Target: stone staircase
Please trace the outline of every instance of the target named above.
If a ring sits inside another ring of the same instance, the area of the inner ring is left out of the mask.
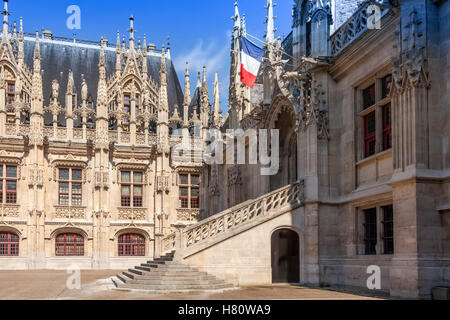
[[[159,293],[169,293],[199,291],[220,291],[232,289],[233,286],[206,273],[192,268],[180,262],[174,261],[174,251],[165,255],[122,273],[112,280],[117,289],[126,290],[142,290]]]

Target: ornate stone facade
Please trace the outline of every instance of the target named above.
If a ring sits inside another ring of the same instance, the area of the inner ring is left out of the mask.
[[[200,218],[200,208],[180,209],[178,176],[185,172],[200,172],[201,164],[192,164],[185,170],[171,158],[171,147],[179,142],[176,129],[193,121],[192,111],[196,108],[195,97],[191,100],[189,71],[187,68],[184,101],[188,111],[180,116],[178,108],[183,105],[183,95],[170,55],[170,46],[158,50],[143,37],[143,41],[135,39],[134,18],[130,18],[129,42],[118,34],[115,46],[103,38],[98,42],[58,38],[50,33],[31,35],[24,32],[22,20],[19,28],[10,26],[7,0],[5,3],[3,29],[0,48],[0,175],[2,188],[0,192],[0,232],[9,232],[20,236],[19,252],[0,252],[0,268],[28,269],[64,268],[72,264],[74,259],[58,252],[55,242],[61,234],[80,234],[84,241],[84,252],[75,258],[81,268],[109,269],[124,268],[135,265],[137,261],[158,255],[162,249],[161,237],[175,231],[174,225],[196,223]],[[222,123],[217,75],[214,90],[214,103],[210,104],[205,70],[199,91],[201,126],[221,128]],[[145,242],[145,256],[134,256],[132,251],[120,252],[119,238],[127,233],[142,236]]]

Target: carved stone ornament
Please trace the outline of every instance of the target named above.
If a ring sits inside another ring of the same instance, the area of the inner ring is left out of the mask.
[[[421,30],[423,25],[422,18],[415,8],[410,13],[408,22],[404,26],[400,25],[396,33],[398,40],[394,47],[398,52],[397,56],[393,58],[393,78],[391,94],[395,95],[403,92],[406,86],[429,88],[430,84],[427,71],[427,60],[425,47],[426,41],[424,34],[427,31]]]
[[[236,165],[228,169],[228,184],[229,186],[238,185],[242,183],[241,176],[240,166]]]

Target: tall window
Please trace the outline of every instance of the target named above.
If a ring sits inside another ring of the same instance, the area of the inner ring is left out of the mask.
[[[195,174],[180,174],[179,188],[180,192],[179,203],[180,208],[187,208],[198,209],[200,206],[199,198],[200,192],[200,176]]]
[[[364,210],[365,221],[364,225],[365,233],[365,255],[376,255],[377,235],[377,208],[372,208],[374,209]]]
[[[0,232],[0,256],[18,256],[19,254],[19,236],[13,233],[7,232]]]
[[[364,90],[363,91],[363,109],[366,109],[374,105],[376,101],[376,98],[375,83],[368,88]]]
[[[382,207],[383,215],[383,222],[382,220],[383,228],[383,237],[384,251],[383,249],[384,254],[393,254],[394,252],[394,231],[393,210],[393,205],[389,206]]]
[[[15,84],[13,83],[8,83],[7,85],[7,89],[6,104],[8,105],[13,103],[14,102],[15,94]]]
[[[361,105],[359,106],[359,112],[360,116],[363,120],[360,124],[361,131],[364,131],[364,136],[360,138],[364,140],[363,153],[365,158],[370,157],[382,151],[388,150],[392,148],[392,126],[390,92],[390,88],[392,80],[392,75],[388,75],[383,78],[375,79],[371,85],[361,90]]]
[[[136,234],[124,234],[119,237],[118,242],[118,256],[145,256],[145,239],[143,236]]]
[[[392,148],[392,130],[391,109],[391,105],[390,103],[384,106],[383,107],[383,150],[387,150],[391,148]]]
[[[74,169],[60,168],[59,171],[59,205],[66,206],[82,206],[82,169]]]
[[[362,212],[362,231],[364,238],[360,237],[361,250],[359,250],[360,254],[371,255],[375,255],[379,254],[390,255],[394,254],[394,218],[393,205],[389,205],[361,211]]]
[[[365,117],[364,119],[365,125],[365,157],[369,157],[375,154],[376,152],[376,117],[375,112],[373,112]]]
[[[121,171],[121,207],[143,207],[143,172],[135,171]]]
[[[75,234],[71,234],[62,234],[57,236],[55,243],[56,256],[84,256],[84,239],[81,235]]]
[[[0,203],[13,204],[17,204],[17,180],[18,182],[17,173],[17,168],[18,167],[14,166],[0,165],[0,186],[1,184],[0,193]]]

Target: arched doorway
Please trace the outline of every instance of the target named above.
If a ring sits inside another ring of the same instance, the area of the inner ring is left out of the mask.
[[[296,232],[288,229],[281,229],[274,232],[271,239],[272,261],[272,283],[300,283],[300,278],[299,253],[300,252],[299,237]]]

